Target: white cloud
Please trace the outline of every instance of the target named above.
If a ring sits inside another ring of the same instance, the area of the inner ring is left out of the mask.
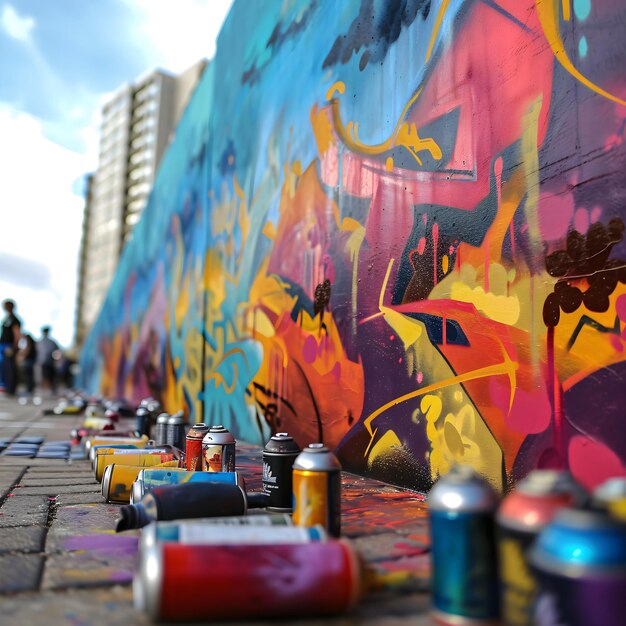
[[[78,250],[80,240],[83,199],[72,192],[72,183],[94,165],[88,157],[66,149],[44,137],[42,122],[29,115],[16,112],[0,104],[0,170],[3,174],[0,189],[0,206],[2,210],[2,250],[4,254],[25,257],[36,263],[43,264],[49,269],[51,285],[49,290],[34,289],[20,282],[20,268],[16,267],[14,276],[0,279],[0,298],[11,297],[18,302],[18,311],[24,322],[24,327],[37,335],[40,327],[47,323],[53,323],[55,335],[63,344],[70,345],[72,338]]]
[[[155,53],[155,64],[176,73],[182,72],[202,57],[211,58],[215,52],[215,41],[224,20],[232,4],[232,0],[212,0],[208,1],[188,0],[178,0],[174,3],[170,0],[127,0],[127,2],[137,9],[143,18],[138,25],[138,36],[151,45]]]
[[[35,26],[35,20],[32,16],[26,15],[20,15],[11,4],[5,3],[2,8],[2,12],[0,16],[0,24],[5,32],[11,37],[17,40],[27,43],[31,42],[31,33]]]

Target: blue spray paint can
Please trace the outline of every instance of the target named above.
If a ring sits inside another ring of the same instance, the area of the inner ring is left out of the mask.
[[[626,525],[613,517],[605,510],[567,508],[558,513],[552,521],[540,534],[529,555],[529,560],[539,582],[539,591],[534,609],[534,623],[540,626],[556,624],[563,626],[623,626],[626,620]]]
[[[455,465],[449,473],[438,480],[431,490],[428,497],[431,527],[433,575],[432,579],[433,617],[437,623],[448,625],[485,625],[498,624],[499,608],[498,583],[494,517],[499,498],[490,485],[469,466]]]

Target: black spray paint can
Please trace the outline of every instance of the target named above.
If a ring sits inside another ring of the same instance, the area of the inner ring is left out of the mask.
[[[239,484],[212,482],[198,482],[156,487],[144,495],[140,502],[121,507],[116,526],[116,532],[142,527],[153,521],[162,520],[190,519],[208,517],[240,516],[247,514],[248,502],[244,489]]]
[[[168,418],[166,432],[167,444],[171,445],[181,450],[185,448],[185,431],[184,418],[182,412],[179,412]]]
[[[150,433],[151,415],[150,411],[144,406],[140,406],[137,410],[135,415],[136,419],[135,430],[140,437],[144,435],[149,436]]]
[[[291,436],[287,433],[276,433],[267,443],[263,451],[263,492],[269,496],[267,509],[272,511],[287,512],[292,510],[293,496],[293,480],[292,475],[294,462],[300,452],[300,448]]]

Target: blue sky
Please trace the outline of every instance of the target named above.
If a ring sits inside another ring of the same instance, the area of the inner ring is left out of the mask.
[[[38,337],[41,325],[52,322],[55,336],[67,346],[72,338],[77,261],[82,215],[81,176],[97,166],[99,110],[108,93],[155,66],[179,73],[202,57],[212,57],[218,32],[232,0],[101,0],[97,2],[74,0],[0,0],[0,295],[15,298],[25,328]]]

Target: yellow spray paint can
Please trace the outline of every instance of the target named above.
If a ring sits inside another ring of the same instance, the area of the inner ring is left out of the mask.
[[[145,435],[139,438],[127,436],[93,436],[85,440],[85,448],[88,455],[93,447],[98,446],[133,445],[138,448],[144,448],[147,444],[149,440]]]
[[[340,535],[341,466],[335,455],[321,443],[314,443],[303,449],[295,461],[293,467],[293,520],[296,525],[310,527],[320,524],[325,527],[329,534],[336,537]]]
[[[172,451],[165,448],[153,448],[155,449],[133,450],[124,449],[115,451],[111,454],[101,454],[97,456],[97,464],[95,470],[95,477],[98,482],[101,482],[106,466],[116,463],[132,466],[141,467],[151,467],[166,462],[176,460]]]

